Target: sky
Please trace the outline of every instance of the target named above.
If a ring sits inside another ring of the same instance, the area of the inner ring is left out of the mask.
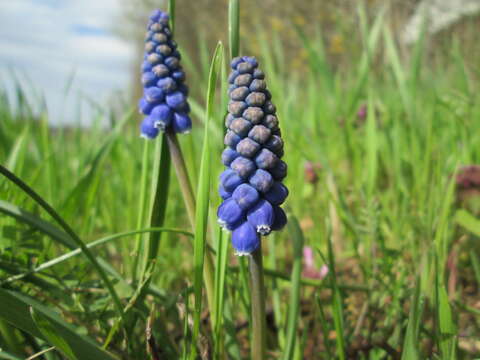
[[[79,98],[89,98],[101,103],[118,91],[128,90],[133,52],[133,46],[115,35],[112,31],[114,21],[118,20],[120,9],[119,0],[0,0],[0,87],[9,87],[12,82],[12,68],[20,79],[25,75],[32,81],[26,85],[43,94],[46,100],[50,117],[54,123],[68,123],[74,121]],[[74,80],[69,99],[65,102],[65,89],[72,75]],[[91,120],[91,112],[83,110],[82,124],[88,124]]]

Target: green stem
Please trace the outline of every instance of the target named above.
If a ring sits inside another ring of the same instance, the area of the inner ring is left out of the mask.
[[[254,360],[264,360],[266,357],[266,334],[265,311],[265,292],[263,270],[262,255],[261,242],[258,249],[253,252],[250,258],[249,266],[250,274],[251,306],[252,336],[251,359]]]
[[[171,132],[167,132],[166,135],[171,157],[177,176],[187,211],[188,216],[191,223],[192,229],[195,229],[195,210],[196,206],[194,193],[191,184],[183,155],[178,139],[175,133]],[[207,252],[205,257],[204,274],[208,304],[210,310],[212,323],[215,323],[214,299],[214,268],[211,253]]]
[[[136,227],[138,229],[144,228],[143,227],[145,215],[145,200],[147,191],[149,163],[148,165],[149,145],[150,141],[145,141],[144,145],[142,161],[141,180],[140,179],[141,187],[139,202],[139,208]],[[136,237],[136,241],[134,253],[134,261],[132,267],[132,282],[136,284],[137,278],[137,274],[142,245],[143,244],[142,240],[143,234],[139,233]]]

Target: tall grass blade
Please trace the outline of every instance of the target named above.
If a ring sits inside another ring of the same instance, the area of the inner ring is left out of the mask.
[[[230,53],[230,57],[231,59],[239,55],[239,0],[229,0],[228,19],[229,43]]]
[[[293,243],[293,263],[291,281],[291,290],[288,316],[286,332],[286,346],[283,359],[288,360],[292,358],[294,353],[297,334],[300,306],[301,275],[302,269],[303,245],[304,241],[303,234],[297,219],[293,216],[290,216],[288,227]]]
[[[196,352],[196,342],[200,329],[200,320],[202,305],[203,270],[206,244],[206,233],[208,220],[210,189],[211,165],[211,156],[209,124],[214,115],[214,107],[215,93],[217,78],[221,68],[223,57],[223,46],[220,41],[216,47],[210,67],[206,100],[206,118],[204,128],[204,135],[200,169],[199,181],[197,193],[195,219],[194,242],[194,297],[195,301],[194,306],[194,321],[192,339],[192,348],[190,356],[194,360]]]

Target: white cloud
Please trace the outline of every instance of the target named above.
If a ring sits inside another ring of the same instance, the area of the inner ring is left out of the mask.
[[[133,52],[133,45],[119,39],[110,30],[114,21],[118,18],[119,0],[71,0],[67,1],[51,0],[16,0],[2,3],[2,11],[0,15],[0,67],[4,73],[11,68],[17,69],[31,78],[36,88],[42,91],[46,97],[50,112],[55,122],[64,121],[57,112],[64,98],[63,90],[71,73],[75,70],[75,76],[73,93],[82,93],[97,100],[105,98],[113,91],[127,88],[129,80],[129,66]]]

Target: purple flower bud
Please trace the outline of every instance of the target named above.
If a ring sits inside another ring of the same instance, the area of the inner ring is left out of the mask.
[[[286,177],[287,173],[287,167],[286,163],[280,160],[281,161],[278,161],[276,165],[272,170],[271,168],[270,172],[275,180],[281,181],[282,180]]]
[[[265,148],[263,148],[256,157],[255,160],[255,164],[256,164],[258,168],[265,169],[270,169],[274,168],[279,160],[277,156],[272,152],[269,150]]]
[[[238,71],[234,71],[229,75],[228,80],[230,84],[233,84],[236,78],[239,74]]]
[[[186,133],[190,132],[192,125],[191,119],[190,118],[187,114],[179,112],[175,112],[173,118],[173,128],[175,133]]]
[[[143,85],[146,87],[154,86],[157,80],[157,78],[154,73],[149,71],[150,72],[146,72],[142,75],[142,79],[141,80]]]
[[[241,137],[237,135],[234,131],[229,130],[226,134],[224,140],[224,144],[232,148],[235,148],[238,143],[241,139]]]
[[[165,77],[169,75],[169,69],[163,64],[158,64],[152,68],[152,72],[158,77],[161,78]]]
[[[280,205],[284,202],[288,195],[288,189],[280,182],[274,182],[273,186],[271,188],[268,192],[264,194],[264,198],[268,201],[273,205]]]
[[[269,100],[267,100],[264,105],[263,108],[264,112],[268,114],[275,114],[276,110],[276,108],[274,104]]]
[[[249,138],[260,144],[263,144],[270,138],[271,132],[268,128],[262,125],[257,125],[252,128],[248,134]]]
[[[262,109],[258,107],[249,107],[243,112],[242,117],[248,120],[254,124],[259,124],[262,120],[264,116],[264,113]]]
[[[167,105],[176,110],[180,110],[185,106],[186,100],[185,96],[179,91],[176,91],[166,96],[166,101]]]
[[[246,56],[242,57],[242,60],[249,63],[253,68],[256,68],[258,66],[258,62],[256,58],[252,56]]]
[[[240,177],[244,178],[248,178],[256,169],[255,163],[249,159],[241,156],[235,159],[230,165],[231,169],[235,171]]]
[[[237,86],[244,86],[248,87],[252,81],[252,75],[250,74],[237,75],[233,83]]]
[[[260,145],[258,143],[248,137],[243,139],[238,143],[236,147],[236,151],[241,155],[248,158],[252,158],[259,150],[260,149]]]
[[[235,121],[235,117],[231,114],[227,114],[226,118],[225,119],[225,126],[228,128],[230,128],[231,123],[232,123],[234,119]]]
[[[162,90],[160,88],[156,87],[150,87],[145,90],[145,96],[146,100],[150,103],[156,103],[161,102],[164,98],[164,94]]]
[[[257,205],[247,212],[247,219],[249,223],[253,226],[259,234],[263,235],[267,235],[270,233],[274,220],[274,211],[272,205],[268,201],[262,200],[257,203]]]
[[[152,70],[152,66],[151,63],[145,60],[145,61],[142,62],[141,70],[143,71],[143,72]]]
[[[251,63],[247,62],[242,62],[238,64],[236,68],[237,70],[240,74],[253,73],[254,69],[254,67]]]
[[[271,230],[280,230],[286,225],[287,221],[287,217],[284,211],[281,207],[277,206],[273,206],[274,216],[274,221],[271,227]]]
[[[260,243],[260,239],[254,227],[247,221],[246,221],[232,231],[232,244],[236,252],[237,256],[249,255],[257,249]]]
[[[279,153],[282,149],[283,151],[283,143],[282,138],[276,135],[272,135],[269,139],[267,143],[266,142],[265,147],[273,152],[278,155],[278,151]]]
[[[177,85],[175,80],[173,78],[169,77],[163,77],[165,78],[161,78],[157,83],[157,85],[165,94],[169,94],[176,90]]]
[[[257,190],[248,184],[245,183],[238,186],[233,192],[232,197],[244,211],[254,206],[258,202],[259,198],[259,194]]]
[[[177,57],[171,56],[169,57],[167,57],[164,62],[167,67],[172,70],[175,70],[179,68],[179,60]]]
[[[185,79],[185,75],[184,71],[180,70],[177,70],[172,73],[172,77],[177,81],[179,82],[183,82]]]
[[[230,230],[234,229],[244,218],[245,213],[233,198],[231,198],[226,200],[222,203],[218,209],[217,213],[218,221],[221,226]]]
[[[260,92],[266,90],[266,83],[264,80],[258,79],[254,79],[250,85],[249,90],[255,92]]]
[[[276,116],[270,114],[264,117],[263,124],[264,125],[272,131],[278,129],[278,120]]]
[[[235,160],[239,155],[236,151],[229,147],[227,147],[222,153],[222,162],[225,166],[229,166],[233,160]]]
[[[225,190],[226,191],[231,193],[232,192],[240,185],[244,183],[244,179],[241,178],[236,172],[231,169],[226,169],[220,176],[220,180],[221,184]]]
[[[257,79],[262,79],[262,81],[265,77],[264,72],[259,69],[255,69],[253,75],[254,78]]]
[[[155,105],[151,103],[150,103],[143,97],[142,97],[139,102],[139,112],[145,115],[149,115],[151,111]]]
[[[249,107],[260,107],[265,104],[266,99],[265,94],[261,92],[251,92],[246,98],[246,102]]]
[[[230,124],[229,128],[235,132],[238,136],[242,137],[246,136],[252,127],[252,123],[242,118],[234,118]]]
[[[149,116],[147,116],[142,122],[140,126],[141,137],[148,139],[154,139],[158,134],[159,130],[155,125],[155,120],[154,120]]]
[[[231,192],[227,192],[221,184],[220,185],[218,190],[219,192],[219,194],[223,200],[225,200],[229,199],[232,195],[232,193]]]
[[[164,104],[160,104],[160,105],[155,106],[151,112],[150,117],[156,122],[156,126],[159,130],[164,131],[169,125],[171,121],[172,117],[172,112],[170,108]]]
[[[247,107],[247,105],[245,102],[237,101],[231,101],[228,105],[228,112],[237,117],[241,116],[243,112]]]
[[[160,54],[165,57],[168,57],[172,52],[172,51],[171,47],[166,44],[161,44],[156,48],[156,52]]]
[[[232,70],[235,70],[239,63],[243,62],[244,61],[242,57],[237,57],[233,58],[231,62],[231,66]]]
[[[250,177],[249,182],[252,186],[258,190],[259,192],[264,193],[268,192],[274,183],[273,178],[268,171],[261,169],[257,169],[254,174]]]
[[[248,87],[242,86],[243,87],[238,87],[234,89],[234,90],[230,92],[230,98],[235,101],[241,101],[245,100],[250,93],[250,91]]]

